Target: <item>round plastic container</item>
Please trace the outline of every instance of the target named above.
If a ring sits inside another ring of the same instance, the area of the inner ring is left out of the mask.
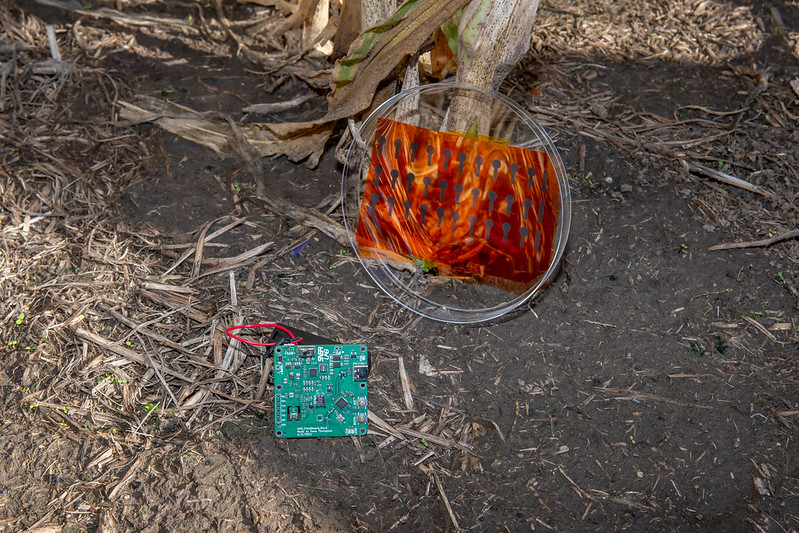
[[[453,83],[440,83],[421,86],[399,93],[375,109],[363,123],[349,149],[342,175],[342,195],[345,224],[353,247],[364,269],[377,285],[403,307],[429,318],[450,323],[475,323],[497,318],[529,300],[557,270],[569,233],[571,210],[568,183],[560,156],[546,132],[529,113],[509,98]]]

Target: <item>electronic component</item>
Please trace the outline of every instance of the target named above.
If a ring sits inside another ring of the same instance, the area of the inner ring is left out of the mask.
[[[369,371],[368,365],[356,364],[352,366],[353,374],[353,381],[363,381],[367,379]]]
[[[283,438],[366,435],[367,431],[368,415],[367,409],[368,401],[368,348],[362,345],[294,345],[288,344],[274,347],[275,362],[274,366],[275,436]],[[335,367],[336,371],[330,372],[331,367]],[[303,355],[312,351],[312,355]]]
[[[297,346],[297,353],[299,357],[307,358],[315,355],[315,346]]]
[[[316,396],[315,403],[315,407],[318,408],[325,408],[326,406],[326,398],[325,394],[321,393],[317,393]]]

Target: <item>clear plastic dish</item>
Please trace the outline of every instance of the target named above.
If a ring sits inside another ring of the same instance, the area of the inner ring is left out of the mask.
[[[348,151],[342,175],[342,195],[345,224],[353,247],[368,276],[399,304],[428,318],[451,323],[474,323],[494,319],[518,307],[539,291],[556,271],[568,238],[571,210],[568,182],[561,158],[546,132],[527,111],[508,98],[450,82],[422,86],[397,94],[377,108],[365,119]]]

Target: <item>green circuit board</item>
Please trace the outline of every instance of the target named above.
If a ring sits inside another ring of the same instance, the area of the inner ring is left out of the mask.
[[[368,404],[368,353],[366,345],[282,345],[274,348],[274,404],[275,436],[282,438],[358,436],[367,434]]]

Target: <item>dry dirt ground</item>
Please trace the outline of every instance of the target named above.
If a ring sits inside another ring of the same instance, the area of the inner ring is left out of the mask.
[[[789,238],[799,225],[799,8],[792,1],[543,2],[530,53],[502,90],[530,109],[555,139],[570,175],[574,224],[560,274],[530,305],[491,325],[453,326],[418,318],[394,304],[365,275],[350,250],[258,200],[247,164],[172,135],[155,124],[119,121],[120,102],[142,94],[171,101],[221,119],[244,120],[243,105],[289,99],[310,89],[297,78],[263,74],[220,29],[212,4],[170,1],[107,3],[127,15],[152,15],[147,25],[111,17],[91,0],[73,11],[7,0],[0,8],[0,228],[0,531],[725,531],[796,532],[799,524],[799,239]],[[363,438],[277,440],[272,433],[271,387],[259,396],[260,354],[256,349],[230,349],[223,328],[241,322],[278,321],[348,343],[367,343],[372,354],[370,434]],[[332,143],[316,169],[282,159],[263,161],[269,189],[296,204],[325,211],[335,202],[341,178]],[[321,96],[281,115],[246,120],[292,120],[318,116],[325,103]],[[271,16],[266,8],[224,2],[231,22]],[[64,63],[52,63],[45,24],[52,24]],[[774,239],[769,245],[710,251],[713,245]],[[750,191],[715,179],[712,170],[748,181]],[[411,395],[403,395],[399,367],[406,368]]]

